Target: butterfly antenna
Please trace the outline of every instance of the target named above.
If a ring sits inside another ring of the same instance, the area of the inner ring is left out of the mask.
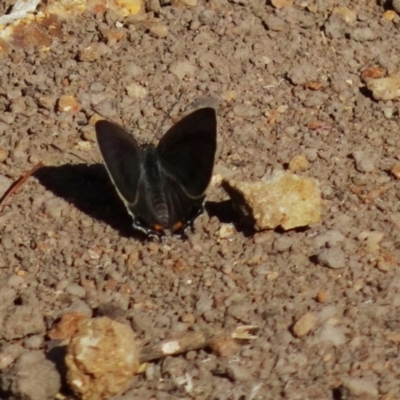
[[[179,102],[183,94],[183,90],[182,92],[181,90],[177,98],[177,99],[171,106],[168,110],[163,120],[157,129],[152,139],[153,142],[154,140],[154,138],[159,135],[160,131],[164,125],[166,121],[170,116],[172,112],[175,107]]]

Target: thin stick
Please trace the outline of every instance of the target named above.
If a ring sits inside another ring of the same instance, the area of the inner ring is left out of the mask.
[[[256,326],[248,325],[244,325],[225,332],[223,331],[214,334],[207,332],[192,332],[184,334],[178,338],[164,340],[158,343],[145,346],[139,349],[139,358],[141,363],[150,361],[162,358],[208,347],[212,344],[212,341],[219,338],[224,339],[251,340],[258,337],[251,333],[258,328]]]
[[[10,186],[10,188],[8,189],[0,200],[0,212],[2,211],[4,206],[5,206],[8,199],[16,192],[18,188],[22,186],[29,177],[31,176],[38,170],[44,166],[44,164],[42,161],[37,164],[30,170],[27,172]]]

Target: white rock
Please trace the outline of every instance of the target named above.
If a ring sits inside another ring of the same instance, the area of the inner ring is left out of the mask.
[[[188,61],[180,61],[173,63],[170,67],[170,69],[171,73],[178,77],[181,81],[184,77],[189,76],[189,77],[194,76],[197,69],[195,65],[194,65]]]
[[[353,378],[344,382],[344,387],[348,389],[351,395],[356,396],[361,398],[364,396],[378,396],[378,391],[376,383],[375,383],[369,379],[363,378]]]
[[[132,83],[126,87],[126,89],[128,96],[134,99],[142,99],[146,97],[148,93],[147,89],[145,87],[135,83]]]
[[[323,326],[319,333],[318,337],[321,342],[328,342],[328,341],[332,342],[335,346],[339,346],[344,344],[346,342],[346,338],[341,328],[337,326],[333,326],[330,322],[326,322]]]
[[[373,97],[377,100],[387,101],[388,100],[400,100],[400,73],[396,73],[388,77],[375,79],[370,78],[366,80],[367,87],[372,93]]]
[[[5,25],[17,20],[21,19],[25,17],[30,13],[33,13],[36,9],[41,0],[17,0],[17,1],[12,8],[10,13],[0,17],[0,25]]]

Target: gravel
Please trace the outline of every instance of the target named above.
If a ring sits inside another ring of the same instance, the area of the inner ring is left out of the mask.
[[[50,363],[49,355],[62,354],[60,344],[47,336],[54,323],[66,312],[78,311],[91,316],[113,304],[113,316],[130,324],[144,342],[168,338],[205,327],[214,333],[226,327],[247,324],[258,326],[258,339],[240,344],[231,352],[195,351],[151,364],[144,375],[135,376],[124,398],[181,398],[311,399],[356,398],[399,399],[400,370],[398,354],[400,290],[399,179],[392,171],[399,162],[398,101],[373,99],[361,74],[372,67],[383,71],[383,78],[395,75],[399,64],[398,16],[386,12],[400,10],[399,1],[391,2],[391,11],[381,2],[342,1],[338,11],[334,2],[277,2],[253,1],[189,0],[183,3],[147,1],[147,11],[137,16],[122,17],[113,11],[87,10],[69,17],[67,13],[9,43],[2,36],[0,60],[0,194],[42,159],[46,166],[23,184],[0,212],[0,397],[44,400],[56,397],[63,379],[62,356]],[[159,243],[148,241],[132,230],[132,222],[107,176],[93,135],[96,118],[108,118],[132,131],[139,143],[157,142],[171,125],[194,108],[210,104],[218,108],[218,153],[215,170],[218,175],[207,190],[206,212],[197,218],[187,240],[169,237]],[[308,160],[307,169],[295,169],[296,175],[316,180],[323,193],[321,223],[284,232],[279,229],[254,233],[240,222],[219,182],[227,176],[238,181],[259,182],[273,170],[287,170],[292,160],[301,154]],[[303,336],[294,336],[293,325],[304,315],[316,316],[309,321]],[[0,7],[4,14],[11,3]]]

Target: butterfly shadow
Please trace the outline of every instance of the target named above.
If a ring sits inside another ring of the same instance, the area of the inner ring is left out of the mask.
[[[246,237],[252,237],[255,233],[254,225],[249,221],[245,220],[240,213],[236,209],[232,200],[224,200],[226,201],[216,202],[207,201],[204,207],[206,211],[209,215],[211,217],[215,216],[222,223],[233,224],[236,230],[241,233]]]
[[[46,166],[37,171],[34,175],[44,187],[54,193],[55,195],[64,199],[92,218],[103,221],[114,229],[118,231],[121,236],[128,237],[136,237],[143,240],[143,235],[139,232],[135,231],[132,226],[132,220],[110,181],[105,167],[101,164],[95,164],[91,165],[81,164],[74,165],[68,164],[58,166]]]

